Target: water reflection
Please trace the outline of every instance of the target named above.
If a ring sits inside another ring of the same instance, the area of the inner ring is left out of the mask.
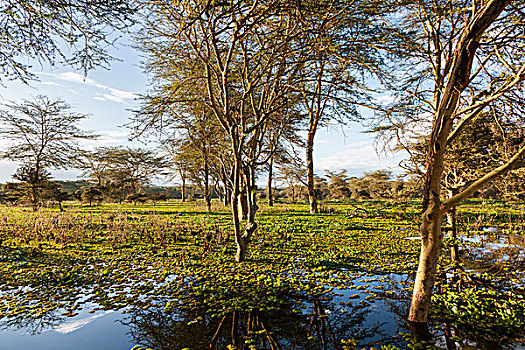
[[[296,298],[283,298],[279,306],[269,310],[231,311],[219,317],[211,317],[204,308],[185,312],[165,313],[163,307],[151,308],[147,310],[137,309],[131,312],[130,316],[122,322],[130,328],[130,334],[134,342],[146,348],[161,349],[224,349],[230,346],[240,349],[332,349],[343,349],[342,340],[357,339],[362,341],[366,339],[377,339],[374,344],[385,343],[384,339],[403,341],[400,337],[393,337],[385,327],[385,323],[373,318],[374,307],[356,308],[342,307],[340,297]],[[362,344],[366,347],[372,344]]]

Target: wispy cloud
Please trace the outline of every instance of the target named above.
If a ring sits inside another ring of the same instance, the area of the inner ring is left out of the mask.
[[[128,131],[124,130],[104,130],[95,132],[100,136],[95,139],[87,140],[83,140],[80,145],[89,149],[96,147],[113,146],[117,146],[127,144],[127,140],[130,135]]]
[[[137,95],[131,92],[121,90],[113,88],[109,86],[99,83],[94,80],[77,73],[72,72],[56,73],[52,73],[42,72],[41,75],[48,76],[58,80],[79,84],[83,84],[95,87],[103,90],[107,92],[100,95],[93,97],[96,99],[102,101],[107,101],[107,100],[120,103],[127,103],[126,99],[127,100],[137,98]],[[50,83],[58,85],[57,83],[49,82]]]
[[[129,136],[129,132],[125,130],[105,130],[97,132],[100,134],[107,137],[120,138],[126,138]]]
[[[54,86],[61,87],[65,87],[65,86],[54,82],[48,81],[41,81],[40,84],[48,86]]]

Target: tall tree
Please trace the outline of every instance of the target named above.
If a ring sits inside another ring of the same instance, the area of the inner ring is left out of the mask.
[[[525,147],[513,149],[498,165],[477,178],[452,197],[444,199],[441,194],[445,160],[449,155],[450,147],[466,129],[471,122],[497,106],[512,111],[513,118],[523,119],[523,81],[525,77],[525,56],[522,49],[524,42],[522,33],[525,22],[523,15],[525,4],[519,1],[506,0],[470,1],[443,0],[430,2],[416,1],[403,9],[395,20],[414,35],[405,37],[409,55],[405,61],[410,65],[408,71],[397,74],[405,83],[396,101],[397,107],[386,112],[394,126],[419,123],[419,128],[429,132],[425,162],[422,221],[420,226],[421,242],[421,251],[409,316],[410,322],[425,323],[427,319],[443,238],[441,227],[444,214],[489,182],[517,168],[524,166]]]
[[[0,74],[10,79],[19,79],[25,82],[36,77],[30,72],[30,67],[27,63],[29,58],[39,63],[46,62],[53,64],[57,62],[67,64],[82,69],[84,73],[98,65],[106,65],[111,58],[106,49],[112,44],[111,33],[116,29],[123,29],[132,24],[131,18],[135,10],[130,1],[124,0],[77,0],[73,1],[51,0],[20,1],[16,0],[4,0],[0,4]]]
[[[160,104],[150,104],[144,109],[153,105],[155,109],[145,126],[158,121],[167,109],[166,105],[184,104],[191,100],[210,108],[228,139],[232,160],[232,175],[229,180],[232,188],[231,203],[237,247],[236,261],[244,261],[252,234],[258,229],[255,217],[258,208],[255,193],[256,169],[267,161],[269,155],[264,151],[269,131],[268,124],[282,128],[286,123],[283,111],[290,107],[289,96],[297,78],[302,55],[305,49],[294,42],[300,27],[293,5],[277,0],[221,3],[197,0],[183,3],[151,3],[142,42],[146,51],[151,56],[147,67],[158,76],[156,97],[149,98],[151,102],[160,101]],[[239,200],[245,200],[247,204],[246,223],[242,225],[243,216],[239,209]],[[196,86],[205,86],[206,95],[192,95]]]
[[[383,79],[386,72],[382,63],[389,44],[394,46],[393,30],[372,19],[378,14],[384,15],[392,9],[388,1],[368,1],[354,0],[350,1],[329,0],[302,3],[303,26],[302,41],[309,49],[309,54],[301,68],[302,78],[295,87],[299,97],[300,104],[307,117],[306,159],[308,194],[311,213],[317,213],[317,204],[314,180],[314,142],[317,131],[322,125],[330,122],[345,123],[350,120],[359,120],[358,106],[373,107],[369,99],[367,81],[371,77]]]
[[[25,100],[20,103],[7,103],[0,112],[0,122],[2,126],[0,134],[12,142],[2,154],[2,158],[22,163],[24,179],[30,179],[34,190],[32,201],[35,205],[39,202],[38,190],[39,184],[47,180],[47,169],[62,169],[77,165],[77,158],[81,151],[78,140],[93,138],[94,136],[83,131],[76,125],[87,115],[72,112],[70,106],[60,99],[52,100],[44,96],[37,96],[33,101]]]

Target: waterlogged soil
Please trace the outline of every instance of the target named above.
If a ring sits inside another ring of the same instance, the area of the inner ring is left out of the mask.
[[[218,348],[257,349],[452,348],[523,348],[525,319],[522,231],[522,209],[519,205],[473,202],[460,208],[460,235],[457,242],[460,246],[462,264],[450,263],[446,246],[441,260],[432,312],[431,343],[414,343],[406,319],[419,250],[417,231],[418,204],[364,201],[347,204],[329,203],[321,215],[309,215],[305,205],[282,205],[261,210],[258,233],[250,245],[247,262],[234,264],[235,249],[229,211],[219,207],[209,215],[199,205],[174,202],[133,206],[69,207],[63,214],[49,209],[33,212],[20,208],[0,208],[3,220],[0,224],[0,349],[191,349]]]

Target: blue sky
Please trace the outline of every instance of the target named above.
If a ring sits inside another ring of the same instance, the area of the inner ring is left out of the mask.
[[[32,70],[41,80],[28,86],[16,81],[4,81],[4,86],[0,86],[0,105],[9,101],[19,101],[23,99],[30,99],[37,95],[42,94],[54,98],[61,98],[71,105],[75,111],[91,115],[82,123],[81,128],[93,131],[101,136],[99,139],[87,142],[86,147],[130,145],[142,145],[136,141],[132,143],[128,142],[129,131],[124,126],[132,115],[132,111],[137,105],[136,96],[147,91],[147,76],[141,71],[139,53],[128,45],[121,44],[111,52],[120,60],[112,62],[110,69],[99,69],[89,72],[86,77],[80,72],[75,71],[70,67],[53,67],[35,64]],[[321,129],[316,137],[314,156],[314,164],[318,175],[324,175],[324,169],[333,170],[347,169],[350,176],[360,176],[366,171],[389,169],[401,173],[397,166],[401,157],[390,154],[377,155],[373,143],[373,135],[362,133],[363,128],[357,124],[351,124],[343,130],[338,126]],[[0,160],[0,183],[11,181],[11,175],[15,172],[17,165],[6,160]],[[75,180],[79,173],[76,169],[51,171],[54,178],[61,180]],[[5,143],[0,140],[0,147],[5,147]]]

